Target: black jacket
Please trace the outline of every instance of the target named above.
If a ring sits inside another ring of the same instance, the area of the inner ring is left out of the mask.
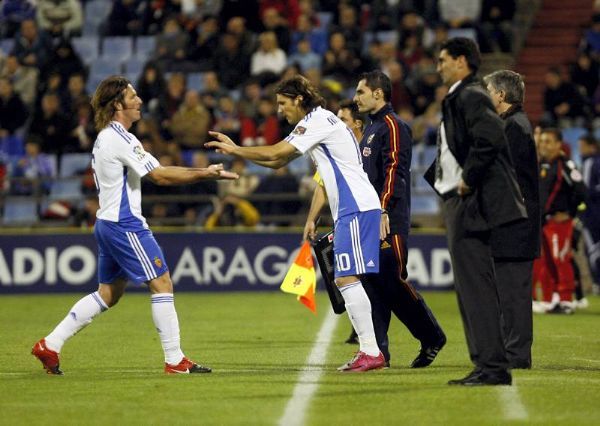
[[[370,116],[370,122],[365,129],[360,145],[360,150],[362,155],[363,167],[380,198],[382,208],[387,210],[390,222],[390,233],[407,237],[410,225],[410,172],[412,141],[410,129],[394,112],[390,104],[386,104],[381,110]]]
[[[471,74],[463,80],[455,90],[444,98],[442,105],[443,120],[449,149],[463,170],[462,179],[474,192],[465,198],[465,212],[463,224],[467,230],[480,231],[528,217],[512,165],[504,132],[503,123],[493,107],[492,101],[475,76]],[[435,180],[435,161],[425,173],[425,178],[433,187]]]
[[[521,106],[515,105],[501,116],[505,121],[505,133],[521,191],[525,201],[528,219],[501,226],[492,230],[491,237],[491,243],[492,253],[495,258],[530,260],[539,257],[540,250],[541,224],[539,180],[539,169],[535,144],[533,137],[531,125]]]

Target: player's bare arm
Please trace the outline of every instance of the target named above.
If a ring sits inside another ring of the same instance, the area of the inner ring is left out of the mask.
[[[215,149],[217,152],[241,157],[263,166],[271,168],[279,168],[287,164],[302,154],[292,145],[285,141],[281,141],[274,145],[269,146],[247,147],[241,147],[233,142],[228,136],[222,133],[212,131],[208,133],[216,139],[205,144],[206,147]]]
[[[196,182],[202,180],[234,180],[239,178],[238,174],[224,169],[222,164],[213,164],[206,168],[191,168],[172,166],[163,167],[163,166],[153,169],[147,176],[155,183],[162,186],[187,184]]]

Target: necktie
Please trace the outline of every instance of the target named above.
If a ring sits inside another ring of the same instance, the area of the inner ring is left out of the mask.
[[[441,132],[442,128],[441,127],[443,123],[444,122],[440,122],[439,126],[438,126],[436,142],[437,147],[437,151],[435,169],[435,179],[436,181],[441,180],[443,176],[443,172],[441,162],[441,147],[442,143]]]

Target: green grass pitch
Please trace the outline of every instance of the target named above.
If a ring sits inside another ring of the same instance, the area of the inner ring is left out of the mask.
[[[190,425],[274,425],[281,418],[329,307],[325,293],[318,293],[318,315],[313,315],[290,295],[275,293],[176,293],[184,350],[189,357],[214,368],[212,375],[164,376],[162,352],[152,321],[148,294],[126,294],[118,305],[96,319],[93,324],[67,343],[61,355],[62,377],[46,375],[39,362],[29,354],[31,346],[61,320],[80,294],[0,297],[0,424],[13,425],[122,425]],[[448,336],[449,342],[431,367],[419,370],[407,368],[420,346],[395,318],[390,332],[392,357],[392,369],[362,374],[340,374],[334,369],[350,358],[356,348],[342,343],[351,329],[345,313],[339,319],[318,386],[306,412],[306,425],[537,424],[579,425],[600,423],[600,297],[590,297],[591,307],[572,316],[535,316],[534,369],[512,372],[517,387],[458,388],[445,385],[449,379],[461,377],[471,371],[454,293],[424,293],[425,297]],[[514,421],[516,408],[521,414]]]

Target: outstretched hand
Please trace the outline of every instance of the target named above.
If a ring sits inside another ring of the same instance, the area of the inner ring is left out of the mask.
[[[220,132],[213,131],[209,131],[210,135],[217,139],[217,140],[210,141],[204,144],[206,148],[214,148],[216,152],[226,154],[231,154],[238,146],[226,135]]]
[[[215,164],[211,165],[206,168],[207,172],[207,177],[215,179],[232,180],[238,179],[239,175],[236,173],[228,171],[223,169],[223,164],[219,163],[220,164]]]

